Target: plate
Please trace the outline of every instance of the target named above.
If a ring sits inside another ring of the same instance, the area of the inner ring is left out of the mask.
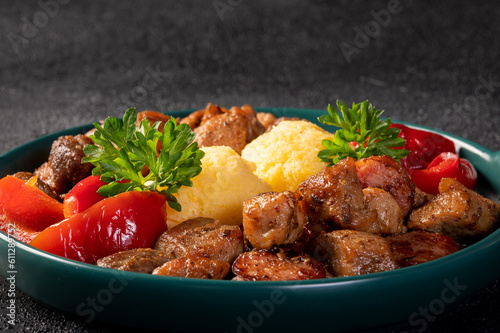
[[[0,233],[0,260],[1,274],[6,278],[14,273],[16,287],[37,301],[51,308],[80,317],[88,323],[95,321],[136,328],[167,330],[171,332],[234,332],[243,333],[284,331],[289,332],[340,332],[383,328],[400,324],[412,326],[417,329],[426,327],[428,320],[454,306],[500,277],[500,265],[491,265],[500,256],[500,229],[486,238],[458,252],[431,262],[392,271],[360,276],[306,281],[260,282],[216,281],[157,276],[113,270],[77,262],[46,253],[10,238],[4,232]],[[435,131],[455,141],[459,155],[470,160],[476,167],[480,176],[478,192],[492,199],[498,200],[500,181],[497,171],[500,167],[500,155],[474,143],[446,133]],[[62,135],[82,133],[93,127],[87,125],[49,135],[20,146],[0,157],[0,177],[19,171],[31,171],[47,159],[52,141]],[[320,110],[257,108],[258,111],[271,112],[278,116],[306,118],[318,124],[317,117],[326,111]],[[9,274],[7,248],[15,248],[15,270]],[[167,112],[175,116],[186,116],[191,110]],[[405,123],[410,126],[427,130],[431,129]]]

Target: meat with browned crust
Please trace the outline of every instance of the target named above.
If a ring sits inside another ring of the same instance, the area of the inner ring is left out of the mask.
[[[408,228],[424,230],[446,234],[458,241],[465,239],[470,239],[484,236],[494,231],[500,222],[500,205],[466,188],[454,178],[443,178],[439,185],[439,194],[435,196],[426,204],[412,212],[407,223]]]
[[[188,220],[164,232],[158,239],[154,247],[156,249],[167,253],[176,258],[189,257],[189,258],[200,257],[214,259],[231,263],[239,254],[243,252],[243,234],[239,226],[229,225],[223,225],[214,219],[201,217]]]
[[[340,277],[347,276],[361,275],[393,270],[398,267],[390,248],[389,243],[381,236],[366,232],[351,230],[337,230],[319,236],[313,243],[312,251],[315,258],[324,262],[332,275]]]
[[[434,260],[456,252],[462,248],[454,239],[448,236],[438,233],[429,232],[420,230],[415,230],[410,232],[394,235],[389,235],[386,238],[394,255],[396,261],[400,267],[404,267],[411,266]]]
[[[375,211],[369,209],[365,203],[363,192],[356,173],[355,162],[353,158],[346,158],[335,165],[327,168],[322,172],[309,178],[300,185],[296,192],[298,196],[300,209],[306,213],[312,223],[316,223],[327,222],[339,228],[356,229],[367,229],[377,219],[377,215]]]
[[[307,255],[291,256],[286,252],[281,249],[255,249],[241,254],[234,262],[232,268],[233,272],[238,280],[259,281],[278,281],[318,279],[326,277],[326,272],[323,265],[318,261]]]
[[[412,209],[414,200],[414,185],[406,169],[399,163],[391,157],[385,156],[372,156],[370,157],[361,159],[356,162],[356,170],[360,183],[363,188],[372,187],[382,188],[393,196],[400,206],[404,217],[406,217]]]
[[[180,277],[206,279],[222,279],[230,272],[230,264],[226,262],[216,260],[208,258],[179,258],[170,261],[155,269],[152,273],[154,275],[158,275]]]
[[[139,248],[119,252],[97,260],[97,266],[110,268],[120,270],[143,273],[151,274],[156,267],[158,267],[174,258],[167,253],[149,248]]]
[[[81,163],[81,159],[85,156],[84,149],[85,146],[94,143],[91,139],[84,135],[80,134],[75,136],[70,135],[66,136],[62,136],[53,142],[48,160],[33,173],[52,188],[58,195],[66,193],[81,180],[90,175],[93,167],[91,163]]]
[[[282,192],[270,192],[261,194],[243,202],[243,225],[244,235],[249,241],[254,248],[263,249],[270,248],[274,245],[290,244],[296,241],[302,234],[303,228],[307,221],[305,214],[297,207],[297,202],[295,194],[289,190]]]

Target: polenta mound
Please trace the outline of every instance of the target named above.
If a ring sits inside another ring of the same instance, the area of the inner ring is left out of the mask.
[[[192,179],[193,187],[181,187],[176,196],[182,207],[182,211],[178,212],[169,207],[167,209],[167,223],[169,228],[189,219],[202,216],[217,219],[223,224],[238,225],[242,224],[242,202],[261,193],[271,191],[271,186],[254,174],[255,167],[254,163],[244,160],[230,147],[223,146],[201,147],[205,154],[202,160],[202,172]]]
[[[311,122],[299,120],[300,121],[282,121],[270,131],[260,136],[246,146],[242,152],[242,157],[247,160],[255,163],[257,168],[255,174],[272,186],[272,190],[278,192],[286,190],[295,191],[299,184],[311,176],[323,171],[327,165],[317,157],[318,152],[323,149],[322,142],[323,139],[333,139],[333,134],[326,131]]]

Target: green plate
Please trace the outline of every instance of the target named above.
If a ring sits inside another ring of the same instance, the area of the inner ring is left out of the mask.
[[[166,329],[170,332],[306,332],[338,332],[358,330],[377,329],[401,324],[423,329],[428,320],[477,292],[500,276],[500,265],[492,265],[500,254],[500,229],[489,236],[465,249],[443,258],[416,266],[363,276],[294,282],[247,282],[202,280],[157,276],[112,270],[70,260],[46,253],[9,238],[5,233],[0,233],[0,258],[1,276],[10,277],[7,253],[9,246],[15,248],[15,275],[17,288],[46,306],[82,317],[86,322],[98,321],[146,329]],[[500,155],[459,137],[436,131],[452,139],[457,145],[459,154],[470,160],[476,167],[480,175],[479,192],[497,201],[500,190]],[[88,125],[46,136],[21,146],[0,157],[0,177],[19,171],[31,171],[47,159],[51,144],[59,135],[83,133],[93,126]],[[320,110],[284,109],[257,109],[280,116],[305,118],[317,123],[316,118],[326,111]],[[192,110],[168,112],[176,116],[183,116]],[[423,127],[407,124],[419,128]]]

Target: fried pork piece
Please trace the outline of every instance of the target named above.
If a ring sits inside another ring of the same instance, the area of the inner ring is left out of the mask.
[[[167,253],[148,248],[139,248],[135,249],[122,251],[97,260],[97,266],[127,271],[150,274],[152,273],[154,269],[173,259],[174,258]]]
[[[154,247],[156,249],[167,253],[175,258],[190,257],[188,258],[201,257],[214,259],[231,263],[239,254],[243,252],[243,235],[239,226],[222,225],[215,219],[201,217],[188,220],[164,232],[158,239]]]
[[[317,279],[326,277],[326,272],[324,266],[318,261],[307,255],[291,256],[286,252],[281,249],[254,249],[240,255],[233,264],[232,271],[236,276],[235,280],[260,281],[277,281]]]
[[[296,241],[302,234],[303,229],[307,219],[303,212],[297,207],[297,202],[295,194],[289,190],[282,192],[272,192],[264,193],[243,202],[243,224],[244,236],[251,244],[254,248],[261,249],[270,249],[273,245],[290,244]]]
[[[223,145],[231,147],[240,154],[246,144],[250,142],[258,136],[265,132],[264,127],[257,118],[257,113],[248,104],[241,107],[233,107],[229,110],[217,106],[210,103],[204,110],[200,110],[181,120],[181,122],[188,123],[193,130],[197,135],[196,140],[201,147],[208,146],[219,146]]]
[[[366,228],[362,230],[358,228],[358,230],[381,234],[389,234],[405,232],[407,229],[404,223],[403,214],[399,205],[395,199],[390,194],[384,190],[379,188],[368,187],[368,188],[363,189],[364,199],[369,209],[376,211],[377,215],[377,220]]]
[[[86,145],[94,143],[89,137],[80,134],[76,136],[63,136],[54,141],[52,145],[48,161],[38,168],[33,174],[47,184],[58,194],[66,193],[77,183],[81,180],[90,175],[93,166],[89,163],[81,163],[81,159],[86,155],[83,150]]]
[[[440,193],[433,198],[425,205],[413,211],[410,216],[407,225],[411,229],[427,230],[448,235],[459,241],[463,239],[470,239],[484,236],[490,233],[497,227],[500,222],[500,205],[466,188],[453,178],[443,178],[439,185],[439,189]]]
[[[266,132],[270,130],[271,127],[275,125],[276,118],[272,113],[262,112],[258,112],[257,115],[257,120],[262,124],[266,131]]]
[[[415,193],[414,198],[413,209],[416,209],[421,207],[428,202],[434,197],[434,195],[426,193],[419,189],[420,188],[415,187]]]
[[[250,107],[252,106],[245,104],[241,108],[236,106],[232,107],[229,112],[242,115],[247,119],[247,132],[246,143],[249,143],[262,134],[266,131],[265,127],[261,124],[257,117],[257,112]]]
[[[398,267],[388,242],[381,236],[366,232],[351,230],[337,230],[332,232],[321,235],[314,241],[314,257],[324,262],[332,275],[340,277],[347,276],[361,275],[393,270]]]
[[[312,223],[328,222],[338,228],[357,229],[367,229],[377,220],[377,213],[366,206],[364,199],[364,195],[356,173],[355,162],[353,158],[347,158],[342,160],[337,164],[331,167],[327,167],[324,171],[316,175],[310,177],[299,186],[296,192],[299,199],[299,208],[304,211]]]
[[[165,114],[159,112],[146,110],[146,111],[139,112],[137,115],[136,125],[138,128],[143,119],[147,119],[149,122],[152,126],[155,122],[160,121],[159,131],[163,132],[165,124],[169,121],[171,117]]]
[[[222,279],[229,273],[230,267],[230,263],[207,258],[178,258],[168,262],[159,267],[155,268],[152,274],[157,275],[204,279]]]
[[[360,183],[363,188],[370,187],[374,187],[381,188],[390,193],[396,200],[400,206],[404,217],[406,217],[412,209],[414,200],[414,185],[406,169],[399,163],[395,160],[387,156],[372,156],[370,157],[361,159],[356,162],[356,170]]]
[[[393,253],[396,261],[400,267],[412,266],[440,258],[455,252],[461,249],[461,247],[453,238],[439,233],[434,233],[420,230],[416,230],[405,233],[394,235],[390,235],[385,238],[388,242]]]
[[[211,118],[204,124],[194,129],[196,136],[195,140],[199,145],[200,147],[215,146],[228,146],[234,149],[239,155],[246,145],[247,129],[247,122],[244,116],[239,115],[232,113],[224,113],[212,118]]]

